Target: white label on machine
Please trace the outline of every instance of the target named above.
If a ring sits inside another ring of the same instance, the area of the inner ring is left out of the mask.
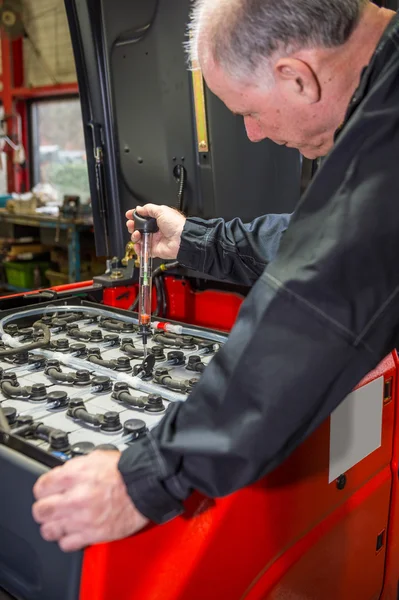
[[[330,446],[329,483],[335,480],[381,446],[384,378],[380,377],[350,394],[332,414],[330,422]]]

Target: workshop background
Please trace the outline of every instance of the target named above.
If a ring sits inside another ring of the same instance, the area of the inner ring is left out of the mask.
[[[96,259],[82,121],[75,67],[68,25],[63,0],[6,0],[0,4],[1,59],[0,64],[1,105],[0,113],[0,294],[17,292],[90,279],[95,275],[104,272],[105,259]]]
[[[68,24],[63,0],[0,0],[0,103],[0,291],[2,295],[87,280],[105,271],[105,257],[96,258],[84,138],[76,72]],[[375,3],[396,9],[396,0],[380,0]]]

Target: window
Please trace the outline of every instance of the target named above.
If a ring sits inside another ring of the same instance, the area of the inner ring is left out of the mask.
[[[89,203],[90,197],[86,158],[80,103],[78,99],[67,99],[63,100],[39,101],[32,104],[32,124],[34,184],[41,183],[50,183],[57,191],[60,202],[64,195],[79,195],[82,203]]]

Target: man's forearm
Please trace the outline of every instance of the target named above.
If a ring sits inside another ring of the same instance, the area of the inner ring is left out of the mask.
[[[252,286],[260,276],[266,267],[276,256],[282,236],[288,227],[291,215],[282,214],[261,216],[248,224],[244,224],[239,218],[226,223],[223,219],[215,219],[206,221],[198,218],[188,218],[183,231],[178,259],[180,263],[194,270],[202,272],[221,280],[225,280],[239,285]]]

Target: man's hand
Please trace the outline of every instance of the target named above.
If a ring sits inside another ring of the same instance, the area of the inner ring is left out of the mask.
[[[32,510],[34,519],[40,524],[42,537],[48,541],[56,541],[64,552],[76,551],[93,544],[120,539],[134,534],[148,524],[148,519],[138,512],[127,493],[125,485],[117,467],[121,454],[116,451],[96,451],[87,456],[76,458],[42,476],[36,483],[33,490],[36,500]]]
[[[164,259],[176,259],[179,250],[181,234],[185,224],[186,218],[176,210],[167,206],[160,206],[152,204],[148,204],[142,207],[137,207],[138,215],[152,217],[156,219],[160,231],[153,235],[152,251],[153,257],[158,257]],[[140,241],[141,237],[140,233],[134,230],[133,210],[129,210],[126,214],[128,231],[131,235],[131,239],[136,245],[136,252],[140,253]]]

